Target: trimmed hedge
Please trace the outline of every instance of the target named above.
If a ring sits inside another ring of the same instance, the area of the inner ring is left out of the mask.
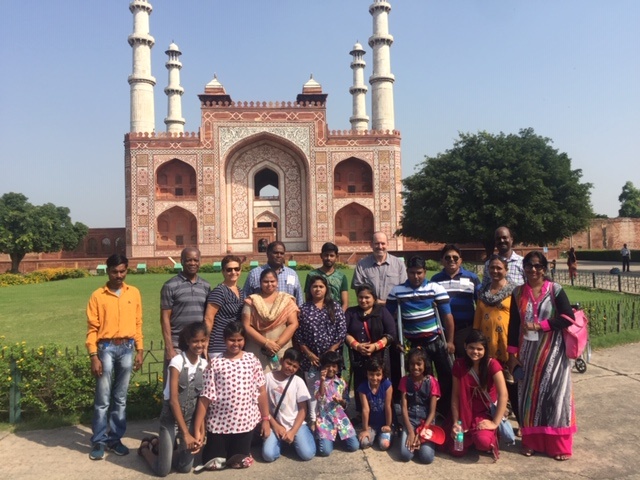
[[[0,275],[0,287],[4,287],[18,285],[34,284],[67,279],[89,277],[89,271],[81,269],[59,268],[49,268],[26,274],[16,274],[6,273]]]

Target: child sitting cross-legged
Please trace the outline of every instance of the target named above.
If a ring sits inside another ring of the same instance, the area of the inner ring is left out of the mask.
[[[386,450],[390,447],[391,439],[392,409],[392,397],[393,389],[390,381],[384,374],[383,365],[380,359],[373,357],[366,364],[367,379],[358,386],[357,391],[362,407],[362,430],[359,435],[360,447],[364,449],[371,446],[378,437],[378,447],[382,450]]]
[[[281,369],[270,372],[266,375],[266,389],[269,402],[271,433],[264,441],[262,449],[263,459],[267,462],[272,462],[280,457],[282,444],[292,445],[301,460],[306,461],[314,457],[316,453],[316,447],[313,434],[305,421],[307,410],[308,401],[311,397],[303,379],[295,374],[300,368],[301,353],[293,348],[288,348],[280,361]]]

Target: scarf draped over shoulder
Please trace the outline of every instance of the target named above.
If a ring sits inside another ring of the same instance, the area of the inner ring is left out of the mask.
[[[479,299],[483,301],[486,305],[491,306],[495,306],[501,303],[505,299],[511,296],[512,293],[516,286],[514,283],[508,282],[505,286],[496,293],[492,293],[490,284],[486,285],[479,293]]]
[[[267,304],[260,294],[252,294],[245,300],[245,304],[251,308],[251,324],[257,331],[261,333],[270,331],[280,326],[286,322],[290,314],[299,311],[294,297],[284,292],[278,292],[273,304]]]

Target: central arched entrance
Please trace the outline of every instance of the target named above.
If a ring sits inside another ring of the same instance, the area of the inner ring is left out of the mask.
[[[261,238],[284,241],[288,251],[308,251],[308,188],[307,184],[308,172],[306,159],[296,146],[285,140],[271,135],[262,134],[245,140],[233,149],[227,158],[225,174],[228,211],[223,213],[227,215],[226,222],[228,234],[228,247],[235,251],[257,251]]]

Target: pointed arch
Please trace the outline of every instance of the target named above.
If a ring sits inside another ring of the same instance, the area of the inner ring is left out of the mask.
[[[173,201],[182,200],[195,200],[197,197],[197,192],[196,173],[193,167],[187,163],[177,158],[171,160],[160,165],[155,172],[156,178],[155,198],[158,200],[169,200]]]
[[[334,218],[335,234],[335,240],[338,245],[359,244],[370,242],[374,229],[374,220],[373,213],[367,208],[356,202],[353,202],[338,210]]]
[[[334,171],[334,196],[338,198],[349,196],[371,196],[373,193],[373,171],[369,163],[356,157],[350,157],[336,164]]]
[[[166,210],[159,215],[157,219],[156,240],[156,250],[180,249],[190,245],[194,246],[198,244],[197,231],[197,219],[192,213],[185,209],[178,206],[174,206]]]

